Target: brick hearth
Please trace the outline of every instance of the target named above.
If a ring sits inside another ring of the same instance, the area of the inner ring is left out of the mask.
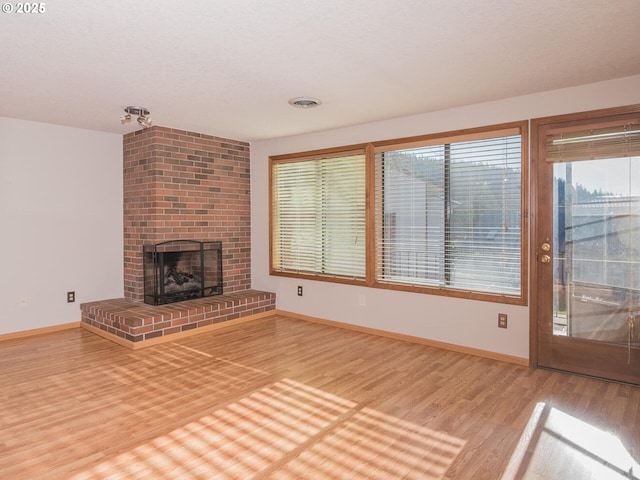
[[[104,333],[132,343],[136,343],[184,332],[247,316],[252,316],[275,309],[275,293],[248,290],[247,291],[215,296],[158,306],[153,306],[127,299],[113,299],[86,303],[81,306],[83,324],[93,327]]]
[[[125,135],[123,141],[124,267],[124,298],[92,302],[81,305],[82,323],[109,335],[135,343],[203,327],[245,316],[255,315],[275,308],[275,294],[251,290],[250,197],[250,152],[248,143],[163,127],[155,126]],[[142,304],[144,294],[143,267],[143,245],[160,243],[170,240],[222,241],[223,295],[160,306]]]

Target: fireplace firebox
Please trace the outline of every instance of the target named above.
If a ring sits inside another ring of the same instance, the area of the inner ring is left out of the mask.
[[[203,242],[195,240],[174,240],[151,245],[143,245],[144,281],[144,302],[153,305],[160,305],[215,295],[221,295],[223,291],[222,262],[222,243],[218,241],[208,242]]]

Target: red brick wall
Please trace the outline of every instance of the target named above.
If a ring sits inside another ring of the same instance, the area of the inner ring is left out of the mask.
[[[126,134],[123,141],[124,176],[124,297],[138,302],[143,300],[143,279],[142,246],[169,240],[188,239],[207,241],[220,240],[223,244],[223,260],[224,294],[250,289],[250,149],[248,143],[162,127],[155,127]]]

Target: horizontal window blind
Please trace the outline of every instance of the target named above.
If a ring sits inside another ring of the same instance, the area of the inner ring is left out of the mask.
[[[522,163],[521,136],[516,128],[510,135],[496,137],[487,132],[485,138],[463,141],[448,138],[446,143],[393,150],[391,145],[376,153],[376,190],[375,194],[376,216],[382,224],[376,230],[376,277],[378,281],[456,289],[507,295],[521,295],[522,200]]]
[[[277,272],[318,274],[361,279],[365,277],[365,258],[366,254],[365,227],[365,154],[361,154],[272,162],[272,269]]]
[[[622,122],[616,125],[609,123],[596,128],[573,127],[549,131],[546,138],[546,156],[548,162],[564,162],[578,160],[601,159],[640,156],[640,120]]]
[[[583,125],[553,128],[546,132],[546,160],[553,163],[554,193],[554,205],[561,212],[554,236],[556,247],[555,257],[570,274],[574,283],[605,292],[615,289],[622,308],[633,299],[633,295],[620,292],[640,290],[640,250],[637,246],[640,232],[640,118],[605,121],[587,128]]]

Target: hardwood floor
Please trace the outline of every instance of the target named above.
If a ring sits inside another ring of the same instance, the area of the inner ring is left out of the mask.
[[[375,479],[640,478],[640,388],[515,365],[283,317],[278,315],[134,352],[80,329],[0,342],[0,479],[251,479]]]

